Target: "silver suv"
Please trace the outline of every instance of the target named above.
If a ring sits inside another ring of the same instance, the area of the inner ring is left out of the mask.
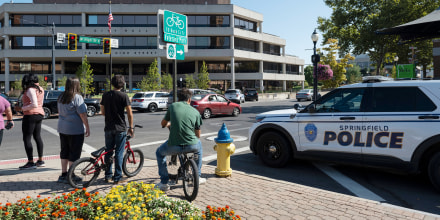
[[[281,167],[286,165],[292,158],[314,159],[372,167],[387,168],[412,173],[427,173],[432,183],[436,189],[440,190],[440,80],[420,81],[371,81],[340,87],[328,93],[302,110],[293,109],[273,111],[260,114],[256,116],[257,121],[249,130],[250,148],[267,165],[273,167]]]

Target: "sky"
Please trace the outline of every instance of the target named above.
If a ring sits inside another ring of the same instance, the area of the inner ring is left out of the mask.
[[[329,7],[325,5],[324,0],[310,0],[306,1],[302,0],[231,0],[232,4],[257,12],[263,14],[263,32],[278,36],[286,40],[286,54],[298,56],[299,58],[304,59],[306,65],[311,65],[311,59],[313,44],[311,39],[311,35],[318,26],[318,17],[330,18],[332,11]],[[13,0],[14,3],[32,3],[32,0]],[[12,0],[0,0],[0,6],[4,3],[8,3]],[[317,45],[318,48],[322,39],[322,35]]]

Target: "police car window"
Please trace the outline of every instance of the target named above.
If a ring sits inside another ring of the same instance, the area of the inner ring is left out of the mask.
[[[316,106],[316,112],[361,112],[361,106],[362,100],[364,93],[364,88],[357,88],[355,89],[340,89],[327,96],[320,101]]]
[[[432,111],[436,109],[435,104],[417,87],[377,87],[373,89],[372,104],[368,111],[375,112],[409,112]]]
[[[155,96],[157,98],[162,97],[166,94],[164,93],[156,93]]]
[[[144,95],[144,98],[149,98],[153,97],[154,93],[148,93]]]

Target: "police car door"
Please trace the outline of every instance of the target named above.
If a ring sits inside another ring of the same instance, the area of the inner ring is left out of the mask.
[[[316,109],[314,110],[309,106],[301,113],[297,114],[297,119],[299,123],[299,136],[300,140],[299,151],[314,156],[323,157],[329,159],[341,159],[357,162],[361,162],[361,148],[356,145],[362,141],[358,130],[362,127],[363,112],[361,111],[363,96],[365,88],[339,88],[326,95],[321,99],[317,101]]]
[[[431,119],[432,115],[437,108],[427,95],[418,86],[396,86],[380,87],[379,83],[373,89],[371,100],[371,104],[367,106],[364,118],[364,125],[366,132],[364,141],[365,145],[362,150],[364,162],[374,165],[384,166],[388,165],[392,166],[398,164],[397,162],[410,161],[414,151],[421,143],[421,142],[438,133],[438,130],[434,127],[432,122],[439,122]]]

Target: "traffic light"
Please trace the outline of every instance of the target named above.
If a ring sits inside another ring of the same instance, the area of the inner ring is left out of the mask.
[[[46,81],[48,81],[48,76],[44,76],[44,81],[48,82]]]
[[[103,53],[106,54],[110,54],[111,52],[111,47],[110,38],[104,38],[103,41]]]
[[[72,33],[69,33],[68,36],[68,50],[71,51],[76,51],[77,49],[77,35]]]

